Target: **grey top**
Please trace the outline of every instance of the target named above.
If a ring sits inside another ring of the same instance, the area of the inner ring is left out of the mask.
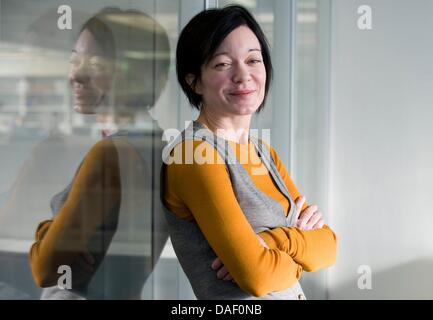
[[[205,141],[213,145],[225,162],[237,200],[244,214],[256,233],[278,227],[288,227],[293,225],[296,218],[295,204],[270,155],[270,150],[259,140],[252,137],[250,138],[254,145],[258,154],[281,192],[286,196],[290,203],[290,211],[287,216],[279,203],[259,190],[254,184],[246,170],[238,161],[228,142],[218,137],[198,122],[194,122],[163,151],[163,159],[166,164],[171,152],[175,146],[185,140],[196,140]],[[297,283],[291,288],[277,292],[273,292],[258,298],[243,291],[234,283],[217,279],[214,271],[210,267],[216,255],[208,243],[199,227],[195,221],[189,221],[179,218],[165,207],[166,216],[170,235],[173,246],[182,267],[187,276],[198,299],[305,299],[301,286]]]

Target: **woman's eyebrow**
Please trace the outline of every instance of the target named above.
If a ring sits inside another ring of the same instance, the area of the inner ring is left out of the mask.
[[[211,59],[213,59],[221,55],[228,55],[228,52],[220,52],[215,54],[214,54]]]
[[[217,57],[218,56],[223,55],[227,55],[230,53],[223,51],[225,52],[219,52],[213,55],[211,59],[211,60]],[[263,50],[256,48],[251,48],[253,49],[249,49],[248,52],[249,54],[249,52],[253,52],[257,51],[260,52]]]

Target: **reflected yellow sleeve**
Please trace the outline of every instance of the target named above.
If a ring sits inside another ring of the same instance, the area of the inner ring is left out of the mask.
[[[59,276],[57,272],[59,265],[67,265],[72,267],[82,253],[87,252],[90,239],[95,236],[106,219],[114,219],[108,215],[113,213],[113,208],[119,204],[121,191],[118,155],[113,142],[107,139],[99,142],[89,151],[76,175],[68,197],[62,208],[54,219],[42,222],[38,227],[35,237],[35,241],[30,250],[29,256],[31,268],[34,280],[41,287],[56,285]]]

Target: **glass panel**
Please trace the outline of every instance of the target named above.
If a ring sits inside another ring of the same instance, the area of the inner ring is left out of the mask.
[[[139,0],[74,1],[71,7],[63,6],[64,0],[1,0],[0,5],[0,175],[0,298],[39,299],[42,293],[45,298],[90,298],[115,299],[194,298],[174,255],[169,242],[163,249],[167,237],[158,208],[159,198],[159,167],[162,129],[179,127],[181,98],[175,75],[174,54],[179,28],[195,13],[203,8],[203,1]],[[31,271],[39,285],[51,287],[42,291],[34,282]],[[28,253],[31,248],[31,268],[28,262]]]
[[[270,44],[274,73],[273,81],[266,105],[264,109],[258,116],[254,117],[252,127],[259,129],[268,129],[272,128],[270,137],[272,145],[278,150],[280,156],[285,163],[289,164],[290,137],[291,73],[291,21],[287,17],[291,17],[291,1],[271,0],[272,1],[258,0],[241,0],[237,1],[221,0],[218,3],[220,8],[230,4],[239,4],[244,6],[252,12],[263,30]]]
[[[325,223],[330,223],[328,203],[328,166],[329,138],[328,134],[329,126],[329,92],[330,30],[330,2],[321,0],[301,0],[296,2],[296,24],[295,37],[296,41],[294,93],[296,97],[296,102],[293,107],[294,123],[293,166],[293,176],[300,190],[306,195],[307,201],[311,204],[317,204],[324,216]],[[312,273],[304,273],[302,283],[312,299],[326,299],[326,275],[329,270],[325,269]]]

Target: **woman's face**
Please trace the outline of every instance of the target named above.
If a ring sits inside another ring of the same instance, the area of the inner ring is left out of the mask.
[[[76,43],[70,59],[70,66],[69,79],[73,95],[73,100],[74,110],[80,113],[87,114],[91,114],[96,113],[96,109],[103,101],[110,88],[112,79],[112,62],[105,58],[106,55],[97,43],[91,32],[85,29],[81,33]]]
[[[223,41],[208,64],[203,66],[201,79],[198,80],[195,89],[197,94],[202,95],[203,103],[203,108],[215,114],[219,114],[223,116],[244,115],[249,115],[254,113],[263,102],[265,92],[266,72],[262,57],[260,44],[254,33],[246,26],[240,26],[231,32]]]

